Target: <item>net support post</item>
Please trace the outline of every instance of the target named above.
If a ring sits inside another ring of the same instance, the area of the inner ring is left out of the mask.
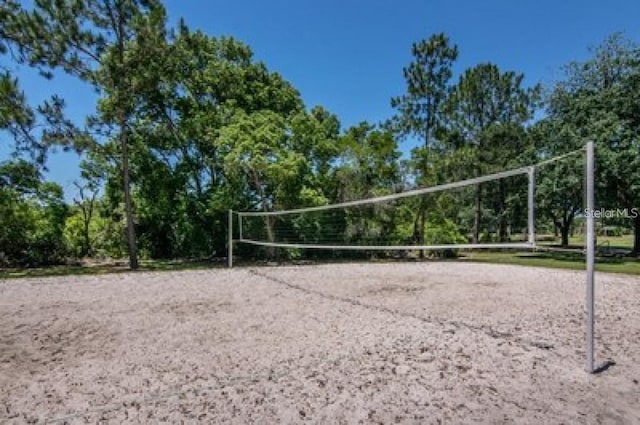
[[[594,145],[592,141],[589,141],[586,146],[586,212],[585,216],[586,222],[586,322],[586,369],[588,373],[594,373],[595,369],[594,358],[594,341],[595,327],[594,306],[595,278],[594,274],[595,258],[595,220],[593,212],[595,207],[595,166]]]
[[[227,247],[228,251],[227,256],[227,264],[228,268],[233,268],[233,212],[230,208],[228,211],[228,226]]]
[[[528,179],[529,177],[528,186],[528,244],[535,245],[535,181],[535,176],[536,170],[535,166],[531,166],[528,171]]]

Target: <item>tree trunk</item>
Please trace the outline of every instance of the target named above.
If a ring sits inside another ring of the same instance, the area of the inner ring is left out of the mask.
[[[561,240],[562,238],[561,246],[566,249],[569,245],[569,234],[570,236],[573,220],[573,214],[570,210],[569,212],[565,212],[564,216],[562,217],[562,221],[560,231],[561,229]]]
[[[275,218],[271,216],[265,216],[265,225],[267,233],[267,238],[269,242],[274,243],[275,241]],[[267,256],[269,260],[278,260],[278,255],[279,251],[273,246],[269,246],[267,249]]]
[[[134,270],[138,268],[137,246],[135,230],[135,226],[132,208],[132,203],[130,189],[130,176],[129,171],[128,148],[126,129],[126,124],[124,114],[121,113],[120,120],[120,141],[122,153],[122,164],[123,184],[125,204],[125,210],[127,230],[127,236],[129,251],[129,267]]]
[[[426,218],[426,205],[425,198],[421,196],[420,201],[418,216],[416,219],[414,229],[414,233],[417,237],[418,244],[423,245],[425,244],[425,235],[424,231]],[[427,117],[426,126],[424,136],[424,144],[425,154],[422,160],[422,168],[423,178],[427,179],[427,171],[429,166],[428,162],[429,146],[430,134],[433,127],[433,119],[431,111],[430,111]],[[419,252],[419,258],[423,260],[426,256],[426,251],[422,249]],[[428,103],[432,103],[430,99]]]
[[[639,214],[635,216],[634,221],[634,242],[633,253],[636,255],[640,254],[640,214]]]
[[[259,192],[263,211],[268,213],[269,209],[267,202],[267,198],[263,188],[261,182],[260,178],[254,170],[253,175],[254,183],[258,192]],[[265,221],[265,225],[267,233],[267,238],[269,242],[274,243],[275,241],[275,217],[268,215],[264,216]],[[279,251],[273,246],[269,246],[267,249],[267,255],[268,259],[275,259],[276,255]]]
[[[275,243],[275,232],[274,225],[275,219],[271,216],[265,216],[265,222],[267,234],[268,241],[271,243]]]
[[[92,250],[90,236],[90,219],[85,218],[83,229],[83,257],[92,257]]]
[[[509,236],[506,210],[505,191],[504,185],[502,179],[499,182],[499,233],[499,241],[504,242],[508,241]]]
[[[123,10],[123,3],[117,1],[117,26],[116,31],[118,59],[123,78],[116,82],[117,103],[118,113],[119,139],[121,147],[123,183],[128,246],[129,250],[129,266],[133,270],[138,268],[137,246],[130,188],[130,180],[128,150],[127,123],[127,116],[126,105],[123,100],[129,94],[128,77],[128,72],[125,62],[125,14]]]
[[[424,230],[426,215],[426,204],[423,199],[421,199],[415,221],[414,222],[414,242],[419,245],[425,245],[425,237]],[[419,258],[424,259],[426,255],[425,250],[419,250]]]
[[[562,226],[560,230],[561,230],[561,246],[564,248],[568,247],[569,243],[569,227],[565,226]]]
[[[481,212],[482,204],[482,194],[481,187],[477,184],[475,194],[475,211],[474,215],[473,236],[473,243],[479,243],[480,230],[482,215],[481,217],[482,211]]]

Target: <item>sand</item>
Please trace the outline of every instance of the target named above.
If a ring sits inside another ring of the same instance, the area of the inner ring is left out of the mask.
[[[584,273],[513,266],[447,262],[435,263],[369,263],[245,268],[0,280],[0,423],[198,423],[436,423],[457,424],[482,423],[640,423],[640,278],[621,275],[597,274],[597,363],[611,360],[616,363],[597,375],[585,374]]]

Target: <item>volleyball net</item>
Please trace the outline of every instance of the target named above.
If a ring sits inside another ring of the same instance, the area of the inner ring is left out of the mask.
[[[594,372],[594,298],[595,224],[593,216],[581,212],[594,211],[595,193],[594,183],[595,161],[593,142],[589,142],[584,148],[558,156],[546,158],[534,164],[457,181],[330,204],[278,210],[247,211],[228,211],[228,267],[233,265],[234,245],[252,246],[270,256],[279,250],[285,252],[288,258],[301,258],[326,255],[338,256],[348,251],[384,252],[390,255],[417,253],[454,253],[460,250],[490,249],[545,250],[554,248],[540,243],[539,232],[545,235],[558,231],[560,225],[566,233],[566,221],[580,218],[584,244],[578,251],[585,256],[586,272],[587,371]]]

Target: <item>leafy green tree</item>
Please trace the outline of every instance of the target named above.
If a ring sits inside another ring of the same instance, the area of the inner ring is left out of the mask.
[[[277,73],[269,71],[263,63],[255,61],[249,47],[233,38],[207,36],[199,31],[192,32],[181,23],[172,38],[154,43],[156,61],[151,62],[145,72],[156,83],[148,85],[136,95],[137,114],[131,124],[133,133],[132,174],[138,184],[134,194],[138,208],[139,228],[141,243],[153,256],[202,255],[218,255],[223,252],[226,235],[226,216],[228,208],[247,209],[256,207],[254,195],[245,181],[227,174],[225,167],[226,154],[233,150],[220,139],[228,133],[222,130],[240,121],[247,122],[264,115],[276,116],[287,127],[289,143],[300,153],[304,151],[314,169],[309,178],[328,172],[332,146],[328,140],[340,129],[336,118],[320,108],[306,113],[297,91]]]
[[[45,265],[61,261],[65,254],[63,231],[67,210],[63,200],[62,188],[56,184],[42,181],[40,172],[37,166],[22,159],[0,163],[0,262],[9,265]]]
[[[31,10],[22,10],[11,14],[5,36],[18,47],[24,61],[39,67],[46,73],[51,69],[59,68],[94,86],[104,96],[98,105],[99,115],[90,120],[96,130],[111,137],[115,128],[118,141],[128,235],[130,267],[134,269],[138,267],[137,251],[130,186],[129,159],[129,124],[136,105],[132,104],[132,94],[147,82],[144,78],[138,78],[148,57],[139,48],[136,55],[128,54],[129,45],[137,40],[139,45],[142,41],[141,35],[164,33],[165,11],[158,1],[126,0],[60,1],[35,0]]]
[[[407,87],[406,94],[392,98],[391,105],[399,111],[393,120],[393,126],[403,135],[410,135],[419,137],[423,141],[423,145],[427,147],[436,142],[435,133],[442,124],[442,106],[446,100],[449,89],[449,82],[452,76],[452,66],[458,56],[458,49],[456,45],[451,45],[448,37],[443,33],[433,34],[429,39],[413,43],[411,50],[414,59],[403,71]]]
[[[548,102],[548,120],[554,134],[549,139],[556,148],[553,152],[561,153],[581,147],[588,140],[593,140],[596,144],[597,165],[598,205],[614,208],[637,208],[640,197],[640,180],[638,152],[640,148],[640,105],[637,94],[640,89],[640,49],[637,44],[625,39],[619,34],[613,34],[600,45],[592,49],[592,57],[584,62],[573,62],[565,68],[565,78],[557,83],[551,92]],[[640,252],[640,217],[634,219],[635,234],[634,253]],[[576,194],[572,199],[572,204],[582,206],[581,194]]]
[[[114,220],[105,198],[95,198],[91,219],[87,220],[86,212],[82,209],[88,207],[75,205],[69,207],[69,213],[65,222],[63,231],[67,254],[76,258],[88,257],[93,258],[120,258],[126,255],[126,242],[123,244],[126,231],[124,222]]]
[[[486,129],[480,136],[483,147],[483,160],[485,164],[491,164],[492,172],[516,168],[524,164],[531,164],[535,162],[535,148],[529,130],[520,123],[508,123],[504,124],[495,124]],[[502,179],[484,184],[485,201],[483,206],[490,211],[490,218],[494,219],[492,225],[497,231],[497,239],[501,242],[509,241],[511,236],[511,227],[526,228],[526,205],[527,179],[522,176],[506,179]]]
[[[504,163],[501,158],[511,158],[520,150],[520,142],[514,143],[510,138],[494,137],[498,134],[493,128],[497,126],[510,130],[498,132],[508,136],[531,119],[538,104],[540,89],[539,85],[529,88],[523,87],[524,75],[509,71],[503,73],[495,64],[485,63],[466,70],[452,90],[447,100],[446,108],[448,119],[447,129],[449,142],[456,148],[462,146],[472,147],[475,152],[474,164],[469,168],[475,176],[491,172],[502,167]],[[477,185],[474,196],[473,239],[476,243],[479,239],[482,218],[483,200],[482,185]],[[488,149],[488,141],[491,141],[491,149]],[[485,133],[490,131],[494,133],[490,136]]]
[[[309,162],[310,171],[307,177],[307,186],[318,192],[318,198],[311,203],[317,205],[326,203],[336,199],[337,183],[335,179],[335,160],[345,151],[340,139],[340,122],[337,116],[320,106],[315,106],[308,112],[299,112],[293,116],[291,123],[293,142],[305,156]]]
[[[245,191],[254,201],[254,206],[265,212],[284,208],[294,204],[301,189],[302,176],[308,168],[308,162],[300,150],[290,144],[291,140],[287,133],[287,122],[282,116],[270,111],[263,111],[250,114],[238,113],[231,123],[222,129],[218,146],[224,153],[225,174],[239,184],[243,185]],[[267,215],[265,223],[269,241],[275,241],[275,221]]]
[[[404,95],[392,98],[391,105],[399,111],[392,121],[392,126],[400,135],[416,137],[423,141],[423,146],[415,148],[412,154],[416,169],[419,170],[418,183],[424,185],[434,182],[429,181],[430,169],[430,157],[438,154],[432,150],[438,146],[437,133],[443,126],[443,108],[449,92],[449,82],[452,76],[452,66],[458,56],[458,49],[456,45],[451,45],[449,38],[443,33],[433,34],[429,39],[413,43],[412,50],[413,59],[403,71],[407,87]],[[425,202],[420,202],[418,215],[414,225],[414,237],[417,243],[424,244],[424,231],[426,206]]]
[[[377,128],[365,121],[346,130],[341,139],[341,147],[335,173],[338,186],[336,202],[341,202],[368,198],[397,192],[402,189],[402,179],[400,173],[400,152],[395,138],[392,132]],[[384,204],[347,209],[344,222],[337,222],[340,228],[328,230],[329,232],[346,235],[345,242],[357,244],[385,244],[406,237],[406,226],[413,215],[407,208]]]
[[[85,173],[85,182],[74,181],[74,185],[77,191],[77,194],[73,201],[76,208],[80,215],[82,225],[80,249],[77,253],[79,257],[90,257],[94,255],[93,242],[91,235],[91,225],[94,218],[99,190],[99,180],[86,177],[86,170]]]
[[[376,196],[395,192],[400,189],[400,154],[396,140],[391,132],[379,129],[365,121],[357,125],[347,129],[341,140],[340,158],[337,170],[340,186],[337,200],[340,202]]]
[[[0,130],[4,131],[3,136],[7,137],[7,143],[11,148],[15,156],[28,158],[42,168],[45,164],[47,151],[51,145],[61,146],[66,149],[72,146],[76,128],[63,114],[65,103],[61,97],[55,95],[35,108],[28,103],[26,95],[21,88],[17,77],[13,75],[12,71],[16,64],[15,56],[10,53],[13,19],[20,9],[19,4],[13,1],[5,0],[0,5],[0,36]]]
[[[560,232],[562,246],[566,248],[569,244],[569,236],[576,216],[581,210],[583,206],[584,188],[584,156],[580,157],[570,157],[563,160],[546,165],[538,170],[536,178],[536,189],[537,221],[549,220],[553,223],[554,231]],[[582,141],[559,121],[551,117],[546,117],[535,124],[531,131],[531,136],[535,140],[536,152],[540,160],[561,155],[581,147]]]

